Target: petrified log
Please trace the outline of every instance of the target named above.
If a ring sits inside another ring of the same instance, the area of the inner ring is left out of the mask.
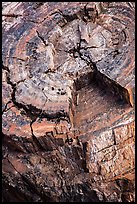
[[[135,4],[130,2],[33,2],[5,2],[2,6],[3,25],[2,56],[2,76],[2,109],[3,113],[2,124],[3,139],[2,148],[3,152],[2,169],[3,201],[17,202],[29,202],[33,201],[46,202],[73,202],[77,201],[82,202],[113,202],[135,201],[134,183],[135,179],[134,141],[135,137],[134,124],[134,108],[135,86],[134,74],[135,62],[135,51],[134,42],[135,38],[134,23]]]

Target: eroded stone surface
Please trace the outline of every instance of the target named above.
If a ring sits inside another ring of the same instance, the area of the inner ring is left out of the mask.
[[[98,2],[6,2],[3,5],[3,20],[2,24],[3,34],[2,53],[3,67],[3,105],[3,184],[4,188],[3,192],[4,200],[17,201],[53,201],[58,202],[66,201],[109,202],[134,201],[134,170],[135,166],[134,155],[134,107],[135,85],[134,70],[135,66],[134,29],[134,3]],[[17,185],[19,194],[14,190]],[[33,190],[31,192],[28,186]]]

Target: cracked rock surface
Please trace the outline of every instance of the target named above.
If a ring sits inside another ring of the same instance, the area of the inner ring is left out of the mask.
[[[2,169],[3,201],[18,202],[130,202],[135,201],[135,94],[135,3],[129,2],[24,2],[3,2],[2,7],[2,110]]]

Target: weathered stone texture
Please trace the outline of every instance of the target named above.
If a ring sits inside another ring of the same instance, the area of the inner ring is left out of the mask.
[[[18,202],[29,202],[33,201],[44,202],[76,202],[116,202],[135,201],[135,151],[135,73],[135,4],[130,2],[18,2],[3,2],[2,7],[2,71],[2,123],[3,141],[2,150],[3,154],[2,167],[3,201]]]

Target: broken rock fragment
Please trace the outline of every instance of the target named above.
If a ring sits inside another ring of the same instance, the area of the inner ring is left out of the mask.
[[[3,201],[18,202],[89,202],[135,202],[135,196],[135,100],[135,45],[135,31],[135,6],[133,2],[62,2],[3,2],[2,11],[2,28],[3,32],[2,53],[3,68],[2,75],[2,155],[2,169]]]

